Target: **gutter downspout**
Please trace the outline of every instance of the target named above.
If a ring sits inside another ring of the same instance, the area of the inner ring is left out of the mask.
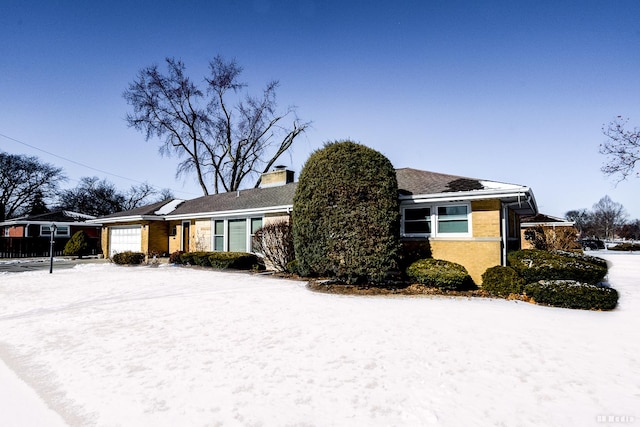
[[[502,208],[501,223],[501,238],[502,236],[501,243],[501,265],[506,267],[507,263],[508,237],[508,207],[505,203],[501,203]]]

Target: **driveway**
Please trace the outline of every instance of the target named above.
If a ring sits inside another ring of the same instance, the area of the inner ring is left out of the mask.
[[[13,259],[0,259],[0,273],[5,272],[13,272],[11,273],[44,270],[49,270],[50,266],[50,258],[15,258]],[[106,259],[88,258],[79,259],[55,257],[53,261],[53,273],[58,269],[65,269],[72,268],[77,265],[83,263],[99,263],[110,262]]]

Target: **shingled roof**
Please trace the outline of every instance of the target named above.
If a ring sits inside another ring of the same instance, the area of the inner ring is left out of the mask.
[[[145,217],[156,216],[155,212],[157,211],[171,201],[168,200],[162,201],[147,205],[132,209],[131,210],[123,211],[100,217],[100,220],[105,219],[127,217]]]
[[[480,190],[494,190],[499,188],[512,189],[520,186],[492,181],[447,174],[439,173],[408,168],[396,169],[396,173],[400,194],[404,195],[433,194]]]
[[[207,213],[212,213],[234,211],[240,211],[256,209],[266,209],[272,207],[292,206],[297,183],[291,183],[285,185],[266,188],[255,188],[211,195],[198,198],[186,201],[167,216],[171,217]]]

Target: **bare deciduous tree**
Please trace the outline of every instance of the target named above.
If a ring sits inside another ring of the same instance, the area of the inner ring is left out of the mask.
[[[256,251],[264,256],[266,262],[274,269],[281,272],[287,271],[288,264],[295,258],[292,227],[289,221],[284,220],[267,224],[257,231],[255,235],[253,244]]]
[[[593,226],[596,232],[596,235],[604,239],[613,239],[618,228],[622,226],[625,222],[627,215],[626,211],[622,204],[615,202],[608,196],[603,196],[593,207]]]
[[[26,213],[36,203],[42,203],[43,196],[48,197],[53,196],[60,182],[65,179],[61,169],[47,163],[43,163],[36,157],[17,155],[0,152],[0,221]]]
[[[607,175],[620,175],[618,181],[623,180],[634,173],[637,164],[640,159],[640,128],[635,128],[629,131],[626,127],[628,120],[618,116],[615,120],[602,127],[603,134],[608,137],[607,141],[600,145],[600,153],[609,156],[608,162],[600,169]],[[637,177],[639,172],[635,172]]]
[[[99,216],[109,215],[116,212],[128,210],[158,201],[165,200],[172,197],[170,191],[163,189],[160,193],[148,184],[144,183],[137,186],[133,186],[126,192],[119,191],[114,184],[105,179],[101,180],[97,177],[83,177],[74,189],[63,190],[58,197],[58,208],[71,210],[88,215]]]
[[[137,78],[124,93],[124,97],[133,108],[133,113],[126,115],[129,126],[143,132],[147,140],[157,137],[163,140],[160,151],[164,155],[175,155],[183,159],[178,167],[177,176],[193,171],[204,194],[208,195],[212,184],[214,192],[238,190],[247,177],[265,172],[290,148],[296,138],[308,128],[309,123],[300,122],[295,115],[295,108],[291,107],[280,114],[276,111],[276,97],[277,81],[269,82],[260,97],[253,97],[242,92],[246,85],[238,80],[243,69],[234,61],[227,61],[218,55],[209,63],[209,76],[205,78],[207,87],[203,91],[185,75],[186,66],[180,61],[170,58],[166,58],[167,74],[162,74],[154,64],[140,71]],[[293,116],[292,127],[285,127],[282,123],[287,116]]]

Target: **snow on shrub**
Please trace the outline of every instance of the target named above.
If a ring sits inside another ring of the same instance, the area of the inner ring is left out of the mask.
[[[482,276],[482,288],[492,295],[506,297],[512,294],[522,294],[525,283],[525,281],[513,268],[506,266],[494,266],[485,271]]]
[[[142,264],[145,259],[145,255],[141,252],[137,252],[125,251],[126,252],[115,253],[111,258],[114,263],[120,265],[137,265]]]
[[[474,286],[471,278],[466,269],[462,265],[444,260],[428,258],[416,261],[407,268],[406,273],[408,277],[418,283],[444,290],[463,290],[472,288]]]
[[[531,298],[535,303],[559,307],[576,309],[599,310],[611,310],[616,307],[618,299],[618,292],[613,288],[579,282],[574,280],[542,280],[525,285],[524,290],[525,295]]]
[[[601,282],[607,274],[607,262],[601,259],[580,254],[565,252],[550,252],[542,250],[529,249],[516,251],[508,254],[509,265],[523,277],[527,283],[536,282],[540,280],[573,280],[593,284]]]

